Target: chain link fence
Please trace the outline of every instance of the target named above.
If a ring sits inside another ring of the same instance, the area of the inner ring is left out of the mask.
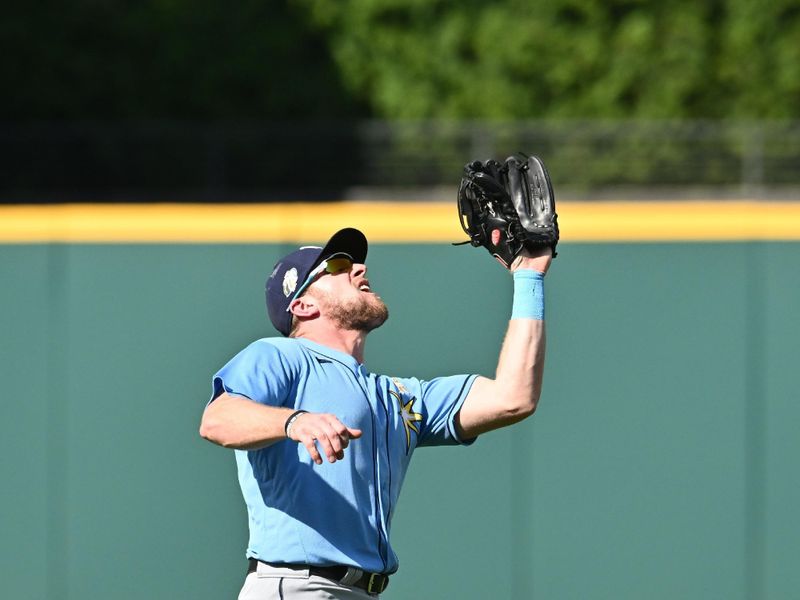
[[[450,197],[464,164],[470,160],[505,156],[517,151],[538,154],[545,160],[557,189],[588,198],[621,193],[686,195],[701,190],[719,195],[761,197],[779,194],[796,197],[800,184],[800,122],[628,121],[502,122],[498,123],[426,121],[414,122],[359,121],[355,122],[249,122],[205,124],[175,122],[6,124],[0,128],[0,200],[7,202],[112,201],[215,201],[325,200],[358,197],[431,195],[431,190],[448,190]]]

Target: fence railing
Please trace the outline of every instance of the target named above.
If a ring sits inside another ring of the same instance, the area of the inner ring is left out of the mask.
[[[354,188],[424,188],[454,185],[467,160],[504,156],[519,150],[542,155],[557,186],[588,193],[629,186],[653,189],[704,187],[734,190],[754,196],[769,188],[800,187],[800,122],[629,121],[502,122],[498,123],[430,121],[406,122],[365,121],[347,122],[248,122],[208,124],[177,122],[101,123],[6,123],[0,127],[0,197],[3,201],[116,200],[281,200],[341,198]]]

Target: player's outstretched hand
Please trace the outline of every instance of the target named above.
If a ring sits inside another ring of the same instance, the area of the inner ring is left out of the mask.
[[[539,271],[546,274],[552,262],[552,248],[545,247],[532,251],[525,249],[515,258],[510,267],[510,271],[513,272],[519,269],[527,269]]]
[[[344,457],[344,449],[348,447],[350,440],[359,438],[362,434],[361,430],[348,427],[340,422],[335,415],[322,413],[304,413],[299,415],[292,425],[288,433],[289,439],[304,445],[316,464],[322,464],[323,460],[317,445],[321,448],[330,463],[334,463]]]

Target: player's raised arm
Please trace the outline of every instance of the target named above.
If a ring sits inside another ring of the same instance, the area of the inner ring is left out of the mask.
[[[462,440],[520,421],[534,412],[541,394],[546,343],[544,316],[544,277],[550,266],[559,237],[554,196],[549,176],[541,159],[517,155],[511,157],[502,165],[496,161],[468,163],[459,191],[459,208],[463,227],[473,246],[484,246],[496,259],[514,274],[514,299],[511,318],[500,355],[495,378],[478,377],[454,421]]]
[[[476,380],[456,418],[456,426],[462,439],[472,438],[482,433],[518,422],[534,412],[540,397],[542,386],[546,345],[545,324],[544,319],[532,315],[513,317],[510,321],[499,359],[495,379],[480,377]],[[543,283],[538,274],[543,274],[549,266],[550,257],[548,249],[547,255],[535,258],[520,257],[519,266],[515,271],[515,290],[520,287],[528,288],[531,283],[540,289]]]

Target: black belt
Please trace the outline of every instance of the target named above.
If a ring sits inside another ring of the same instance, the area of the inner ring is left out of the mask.
[[[388,586],[390,576],[381,574],[365,572],[361,571],[361,575],[356,580],[345,583],[344,581],[349,569],[345,566],[327,566],[323,567],[299,564],[286,564],[270,563],[253,558],[249,558],[247,574],[256,572],[259,561],[271,567],[308,570],[310,574],[323,577],[334,581],[341,584],[360,588],[365,590],[371,594],[378,594],[383,592]]]

